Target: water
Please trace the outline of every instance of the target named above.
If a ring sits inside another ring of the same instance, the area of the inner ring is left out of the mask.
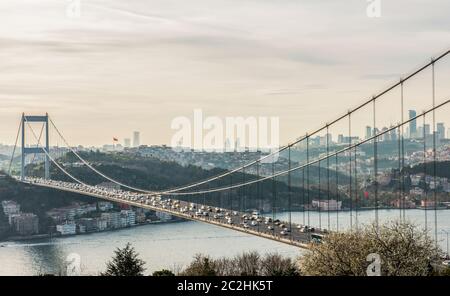
[[[188,221],[187,222],[147,225],[115,231],[89,234],[62,238],[15,242],[5,242],[6,247],[0,248],[0,275],[36,275],[46,273],[58,274],[63,268],[63,260],[71,253],[78,253],[81,257],[82,275],[96,275],[105,269],[106,263],[111,257],[116,247],[124,247],[127,242],[131,242],[146,264],[146,274],[165,268],[175,270],[188,264],[196,253],[208,254],[214,257],[231,256],[247,251],[255,250],[263,254],[269,252],[275,252],[295,258],[301,255],[304,251],[294,247],[227,229],[199,222]]]
[[[301,256],[305,251],[294,247],[223,228],[203,223],[190,221],[186,222],[149,225],[109,232],[96,233],[72,237],[15,242],[4,242],[5,247],[0,248],[0,275],[36,275],[46,273],[59,274],[64,268],[64,260],[70,253],[78,253],[81,257],[82,275],[96,275],[105,269],[106,263],[111,257],[115,248],[125,246],[126,242],[131,242],[142,258],[146,262],[147,274],[163,268],[177,270],[187,265],[197,253],[209,254],[213,257],[232,256],[247,251],[255,250],[261,253],[275,252],[294,258]],[[446,251],[446,237],[442,230],[450,231],[450,210],[439,210],[438,215],[438,237],[440,246]],[[426,211],[415,209],[405,211],[407,219],[419,225],[424,225]],[[323,227],[328,228],[328,212],[310,212],[310,221],[312,226],[319,226],[320,219]],[[379,210],[379,221],[398,219],[400,215],[399,210]],[[360,211],[357,216],[359,225],[370,223],[374,218],[374,211]],[[350,212],[340,212],[339,217],[339,226],[342,230],[350,227]],[[427,211],[427,223],[430,230],[430,235],[434,235],[434,211]],[[304,213],[294,212],[292,216],[292,222],[302,223]],[[337,212],[330,212],[330,229],[335,229]],[[288,220],[288,213],[281,213],[276,216],[284,220]],[[357,214],[353,211],[353,223]]]
[[[293,223],[297,223],[310,225],[314,227],[320,227],[334,231],[339,230],[346,230],[352,228],[361,227],[375,222],[375,210],[370,210],[360,211],[356,212],[354,211],[328,212],[292,212],[291,219]],[[436,210],[437,219],[435,219],[435,210],[409,209],[404,211],[405,220],[414,224],[423,229],[427,229],[429,236],[435,238],[435,221],[437,225],[437,233],[438,243],[443,251],[447,251],[447,236],[445,231],[450,232],[450,210]],[[378,212],[379,224],[395,220],[400,220],[400,215],[401,211],[398,209],[380,209]],[[289,219],[289,214],[285,212],[277,215],[277,218],[286,221]],[[338,224],[337,221],[339,221],[339,228],[337,228]],[[309,224],[308,221],[308,213],[309,215]]]

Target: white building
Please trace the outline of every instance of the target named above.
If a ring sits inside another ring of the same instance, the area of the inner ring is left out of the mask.
[[[120,212],[121,220],[121,224],[124,226],[122,227],[132,226],[136,224],[136,215],[134,211],[130,210],[123,210]]]
[[[107,220],[103,218],[98,218],[100,219],[96,219],[97,225],[97,229],[100,231],[106,230],[108,226],[107,224]]]
[[[9,217],[11,215],[20,213],[20,205],[14,201],[10,200],[5,200],[3,201],[2,202],[3,211],[5,215],[5,216]]]
[[[72,222],[70,223],[68,223],[60,224],[56,226],[56,230],[62,234],[60,235],[71,235],[76,234],[76,224]]]
[[[172,219],[172,216],[170,214],[162,212],[156,212],[156,216],[158,217],[160,221],[167,221]]]
[[[134,131],[133,136],[133,147],[139,147],[140,145],[140,133],[138,131]]]
[[[102,202],[98,202],[98,206],[99,210],[103,212],[108,211],[113,209],[113,204],[111,202],[101,201]]]
[[[312,203],[313,208],[318,208],[323,211],[333,211],[340,210],[342,205],[342,201],[330,200],[313,200]]]

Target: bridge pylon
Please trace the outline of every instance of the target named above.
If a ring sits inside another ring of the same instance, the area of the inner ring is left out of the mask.
[[[49,124],[48,113],[39,116],[33,115],[25,115],[23,112],[21,122],[22,129],[21,138],[21,180],[24,180],[26,175],[25,168],[25,160],[27,154],[42,154],[42,153],[46,154],[44,164],[45,175],[45,179],[50,179],[50,160],[46,153],[49,153],[49,127],[48,122]],[[26,125],[32,122],[39,122],[44,123],[45,127],[45,147],[39,147],[39,143],[37,143],[36,147],[26,147]]]

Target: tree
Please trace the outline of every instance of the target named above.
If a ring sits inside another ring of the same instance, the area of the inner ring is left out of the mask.
[[[157,271],[153,272],[152,276],[175,276],[175,275],[172,271],[165,269],[164,269]]]
[[[381,225],[378,229],[375,224],[367,226],[360,230],[329,234],[321,244],[313,244],[311,250],[300,259],[301,273],[307,275],[340,276],[345,275],[364,276],[370,263],[366,260],[368,255],[372,253],[379,254],[381,261],[381,275],[388,276],[418,276],[431,275],[430,266],[439,256],[441,252],[435,246],[433,241],[424,230],[420,230],[414,225],[410,223],[392,222]]]
[[[275,254],[268,254],[261,260],[260,267],[261,271],[261,275],[268,276],[298,276],[299,272],[295,263],[291,258],[284,258],[279,254],[273,253]]]
[[[214,260],[208,256],[203,255],[199,254],[194,255],[194,259],[188,266],[181,274],[181,275],[186,276],[215,276],[217,275],[216,270],[216,265]]]
[[[185,270],[179,274],[186,276],[260,276],[295,276],[299,275],[299,271],[294,261],[289,258],[285,258],[278,254],[267,254],[264,258],[257,252],[253,251],[251,252],[245,252],[230,258],[223,257],[217,259],[213,259],[208,256],[198,254]]]
[[[107,263],[107,268],[105,272],[100,275],[105,276],[143,276],[145,262],[138,257],[139,255],[131,245],[132,244],[128,243],[123,249],[118,248],[114,251],[115,255],[111,261]]]

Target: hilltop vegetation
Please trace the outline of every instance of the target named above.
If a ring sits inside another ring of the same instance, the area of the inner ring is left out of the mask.
[[[174,162],[166,162],[153,158],[130,154],[120,153],[82,152],[81,156],[93,165],[96,169],[125,184],[148,190],[161,190],[191,183],[226,172],[222,169],[205,170],[196,166],[182,166]],[[288,207],[289,199],[289,188],[284,179],[279,178],[274,182],[270,179],[261,182],[258,190],[256,184],[222,192],[191,196],[178,196],[178,198],[190,201],[200,201],[215,206],[231,206],[235,209],[259,208],[265,203],[272,203],[279,209]],[[71,165],[79,160],[69,153],[58,161],[66,165],[66,170],[81,180],[89,184],[96,184],[106,181],[84,166]],[[234,184],[244,181],[254,180],[256,176],[250,174],[234,173],[232,179],[228,177],[212,182],[206,186],[194,188],[201,189],[229,186],[232,180]],[[291,186],[291,204],[293,208],[300,207],[303,203],[307,203],[308,192],[297,186]],[[43,176],[43,164],[28,166],[28,175]],[[52,179],[67,181],[72,181],[53,165],[51,171]],[[312,188],[309,193],[310,199],[318,195],[318,190]],[[322,192],[322,196],[327,196],[326,192]],[[330,198],[335,197],[332,192]]]
[[[432,162],[428,162],[430,163],[420,164],[412,167],[408,167],[404,169],[407,174],[418,174],[426,172],[427,175],[431,175],[434,176],[434,165]],[[436,176],[439,177],[446,178],[450,179],[450,161],[443,161],[439,162],[440,161],[436,162]]]

